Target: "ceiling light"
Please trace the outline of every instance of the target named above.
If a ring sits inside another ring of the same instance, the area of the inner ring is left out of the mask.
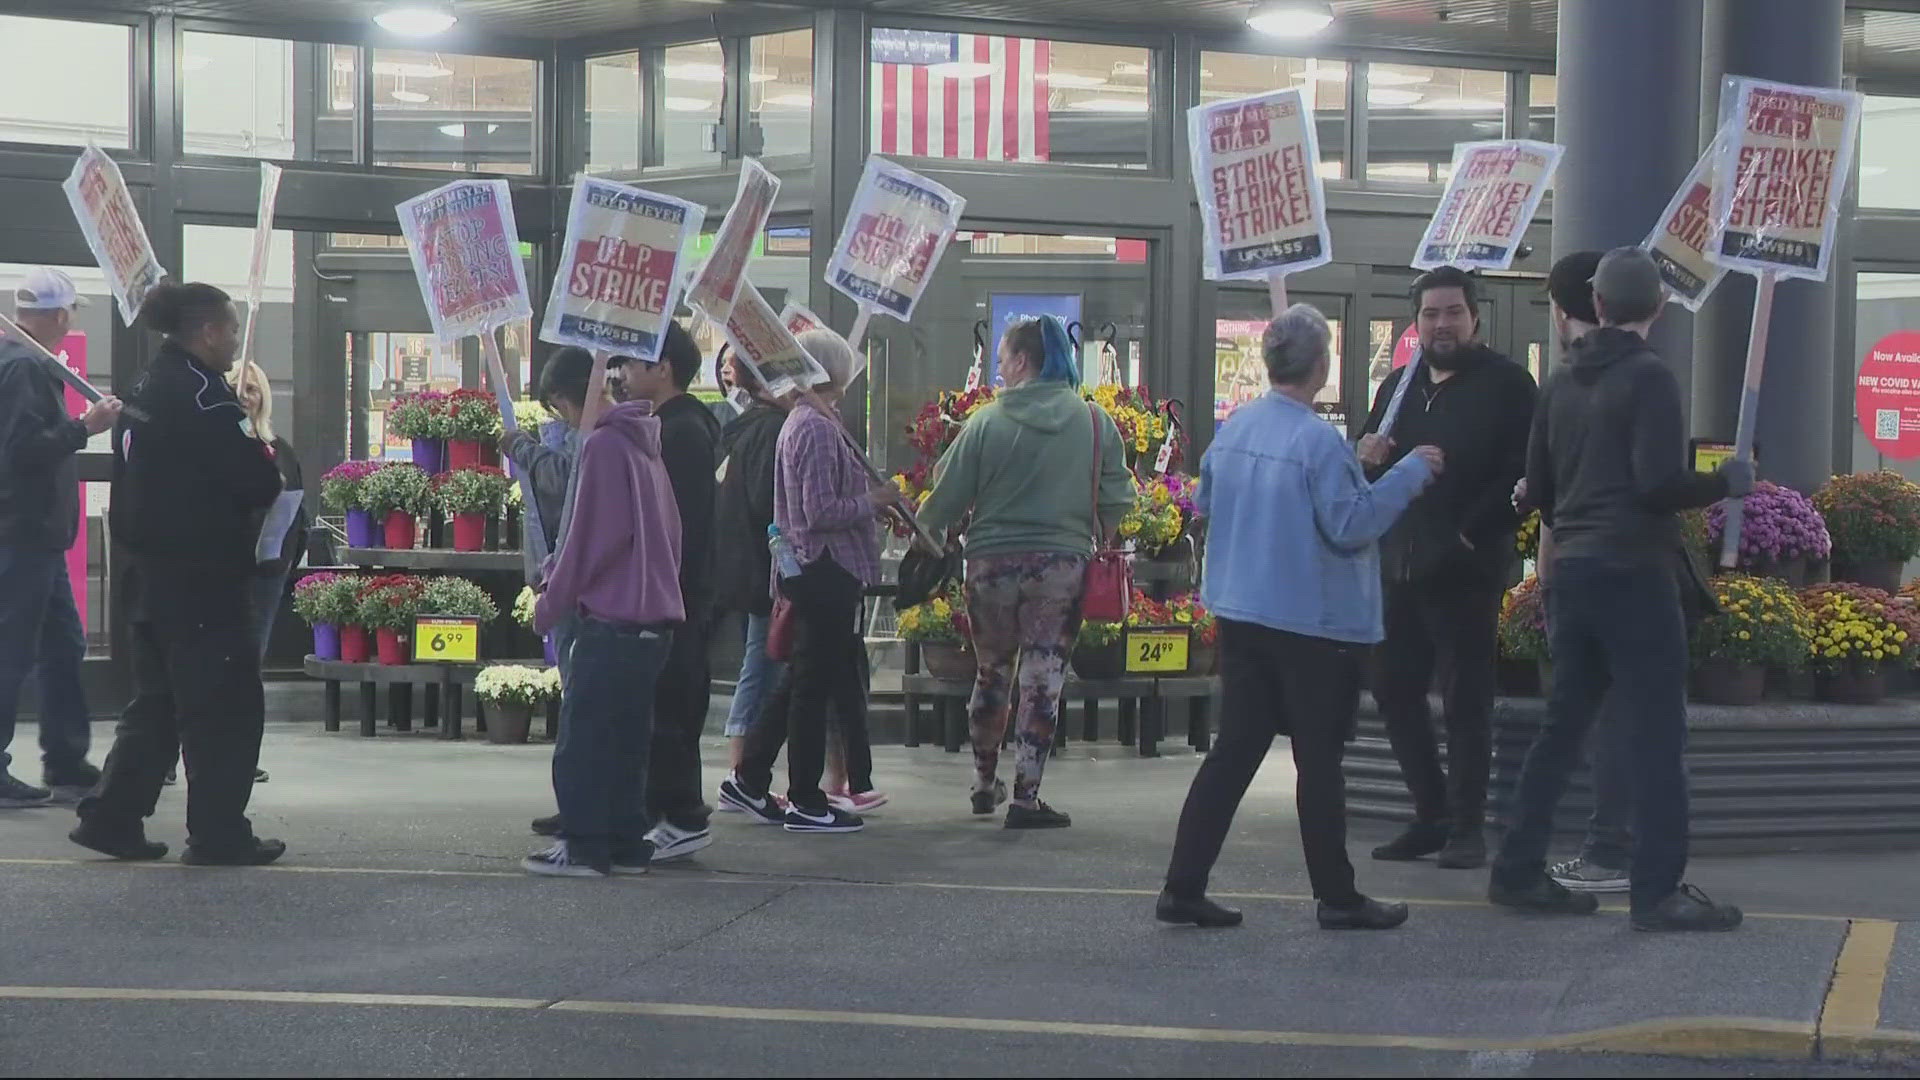
[[[1109,81],[1106,77],[1068,72],[1049,72],[1044,77],[1052,88],[1061,89],[1078,89],[1091,88],[1106,85]]]
[[[393,100],[411,104],[427,103],[430,99],[428,94],[409,90],[397,89],[390,92]]]
[[[1269,2],[1256,4],[1248,14],[1247,25],[1255,31],[1272,36],[1296,38],[1313,36],[1325,30],[1332,22],[1334,17],[1330,4],[1322,0],[1273,0]]]
[[[1383,106],[1400,106],[1411,105],[1421,100],[1424,96],[1416,91],[1385,88],[1368,88],[1368,104]]]
[[[374,15],[374,21],[380,28],[394,34],[407,37],[425,37],[441,34],[458,22],[449,5],[440,3],[410,3],[384,10]]]
[[[979,61],[950,61],[932,65],[928,68],[929,74],[936,74],[948,79],[965,80],[976,79],[992,75],[998,70],[993,64]]]
[[[1065,108],[1077,111],[1116,113],[1146,113],[1149,109],[1149,104],[1145,98],[1098,97],[1071,102]]]
[[[664,105],[669,111],[680,112],[703,112],[710,111],[716,108],[716,103],[711,100],[697,97],[675,96],[666,96],[664,100]]]

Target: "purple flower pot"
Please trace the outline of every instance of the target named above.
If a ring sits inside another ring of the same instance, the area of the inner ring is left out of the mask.
[[[550,666],[557,666],[557,652],[551,635],[543,636],[543,650],[546,663]]]
[[[315,624],[312,626],[314,655],[319,660],[338,660],[340,656],[340,632],[337,626],[330,624]]]
[[[446,445],[443,440],[415,438],[411,440],[411,452],[413,462],[431,477],[446,471]]]
[[[347,542],[349,547],[362,549],[378,547],[380,543],[372,516],[367,510],[351,509],[346,512],[346,522]]]

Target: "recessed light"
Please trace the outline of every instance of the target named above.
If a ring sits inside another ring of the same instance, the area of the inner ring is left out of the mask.
[[[374,15],[374,22],[385,31],[405,37],[423,37],[437,35],[451,28],[458,21],[449,5],[440,3],[410,3],[386,9]]]
[[[1272,2],[1256,4],[1249,13],[1246,20],[1249,27],[1258,32],[1272,36],[1297,38],[1313,36],[1327,29],[1334,17],[1330,4],[1322,0],[1272,0]]]

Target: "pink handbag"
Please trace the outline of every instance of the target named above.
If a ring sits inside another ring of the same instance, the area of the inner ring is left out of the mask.
[[[1129,610],[1133,586],[1131,564],[1127,551],[1106,547],[1107,533],[1099,513],[1098,486],[1101,468],[1102,445],[1097,406],[1089,401],[1088,406],[1094,443],[1091,489],[1095,527],[1094,549],[1085,570],[1082,615],[1083,620],[1123,622]]]

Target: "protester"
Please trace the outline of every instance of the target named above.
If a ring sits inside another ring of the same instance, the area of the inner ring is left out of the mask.
[[[1008,799],[997,765],[1011,715],[1017,715],[1015,784],[1004,824],[1010,829],[1065,828],[1071,819],[1038,798],[1043,771],[1052,746],[1067,664],[1078,635],[1086,569],[1093,539],[1104,540],[1133,503],[1133,485],[1117,429],[1110,417],[1081,397],[1073,346],[1059,318],[1044,316],[1012,325],[1000,346],[999,369],[1007,384],[992,403],[973,415],[936,467],[931,491],[919,512],[921,523],[938,536],[970,515],[966,530],[966,604],[978,669],[969,708],[975,775],[970,807],[983,816]]]
[[[1155,915],[1162,921],[1213,927],[1239,925],[1242,915],[1205,897],[1208,880],[1241,799],[1277,734],[1288,735],[1295,764],[1299,825],[1320,927],[1328,929],[1390,929],[1406,921],[1407,906],[1370,900],[1357,890],[1345,846],[1344,744],[1354,736],[1365,648],[1383,637],[1381,586],[1376,542],[1443,468],[1443,452],[1429,445],[1413,449],[1370,485],[1343,438],[1314,411],[1314,397],[1329,379],[1331,331],[1323,315],[1298,303],[1268,324],[1261,347],[1272,390],[1235,411],[1216,437],[1202,464],[1199,498],[1210,528],[1201,595],[1219,621],[1223,693],[1219,736],[1195,776],[1179,821],[1174,850]]]
[[[544,634],[565,620],[573,623],[569,665],[563,685],[560,736],[554,752],[553,779],[560,820],[556,843],[522,862],[528,872],[543,876],[602,877],[612,873],[644,873],[653,854],[649,833],[649,767],[658,680],[685,612],[680,592],[681,525],[662,449],[662,423],[647,400],[620,403],[599,416],[581,445],[571,522],[536,605],[535,630]],[[604,368],[599,365],[586,397],[598,398],[605,380]]]
[[[551,446],[541,435],[517,427],[502,436],[501,451],[530,481],[539,521],[550,551],[557,551],[563,539],[565,507],[581,439],[579,431],[594,359],[586,350],[576,347],[563,347],[550,354],[542,367],[538,399],[562,430]],[[542,568],[533,564],[534,551],[524,545],[528,582],[538,582]],[[565,621],[556,630],[556,654],[564,655]]]
[[[303,504],[296,512],[273,558],[257,563],[250,605],[257,639],[259,661],[263,669],[277,616],[287,593],[288,585],[308,546],[309,517]],[[242,369],[235,385],[236,397],[247,416],[255,437],[272,448],[274,459],[282,477],[283,492],[304,492],[302,469],[292,445],[275,434],[272,423],[272,387],[264,370],[250,361]],[[255,768],[255,783],[269,780],[266,770]]]
[[[1548,877],[1545,862],[1554,813],[1603,698],[1611,691],[1615,717],[1630,728],[1621,743],[1631,755],[1633,830],[1630,893],[1631,925],[1640,930],[1729,930],[1739,925],[1742,912],[1682,883],[1687,857],[1689,812],[1685,764],[1687,647],[1682,589],[1698,587],[1675,564],[1683,543],[1676,512],[1747,494],[1753,483],[1752,463],[1733,459],[1709,476],[1689,469],[1683,406],[1676,379],[1644,339],[1665,301],[1659,271],[1649,256],[1638,248],[1618,248],[1601,259],[1593,280],[1594,308],[1602,326],[1574,342],[1570,366],[1551,381],[1533,428],[1526,476],[1528,494],[1555,533],[1548,608],[1550,649],[1556,663],[1546,722],[1529,750],[1518,782],[1515,815],[1491,874],[1489,899],[1500,906],[1547,913],[1592,913],[1597,897],[1572,891]]]
[[[260,516],[282,490],[282,477],[269,446],[259,440],[225,378],[238,357],[239,323],[227,294],[211,285],[166,283],[146,295],[140,318],[166,338],[140,382],[115,433],[111,528],[132,556],[126,576],[135,697],[124,712],[101,784],[81,802],[74,842],[123,860],[163,858],[167,845],[146,840],[142,821],[153,813],[166,771],[183,751],[188,784],[186,863],[209,865],[259,865],[281,857],[285,844],[256,837],[245,814],[254,782],[264,722],[264,703],[251,610]]]
[[[1439,867],[1472,868],[1485,865],[1484,814],[1491,759],[1491,713],[1495,690],[1498,618],[1516,558],[1514,537],[1518,522],[1510,494],[1522,474],[1536,388],[1527,371],[1477,341],[1480,325],[1475,279],[1459,270],[1444,266],[1417,278],[1410,293],[1422,348],[1417,362],[1393,373],[1379,389],[1359,447],[1360,461],[1374,477],[1406,455],[1403,446],[1438,445],[1448,459],[1446,473],[1413,504],[1381,544],[1385,579],[1385,637],[1374,690],[1416,811],[1414,821],[1398,838],[1374,850],[1376,860],[1413,860],[1439,851]],[[1440,659],[1449,762],[1442,771],[1428,699]],[[1382,431],[1389,405],[1408,377],[1407,391],[1390,434]]]
[[[782,825],[793,833],[847,833],[865,827],[859,813],[831,805],[821,786],[829,709],[838,720],[847,762],[851,798],[873,794],[871,752],[866,724],[865,645],[859,622],[865,586],[879,581],[879,547],[875,515],[899,501],[896,487],[871,481],[857,450],[848,444],[837,419],[804,399],[794,407],[778,439],[775,465],[774,520],[804,569],[796,576],[777,580],[776,588],[791,602],[795,628],[788,668],[776,693],[751,731],[741,766],[722,784],[720,797],[759,822]],[[854,353],[842,337],[825,329],[799,334],[800,345],[826,370],[830,381],[814,389],[822,404],[833,409],[856,373]],[[788,742],[789,806],[783,814],[770,794],[773,763],[783,742]]]
[[[785,668],[783,663],[766,656],[772,604],[766,585],[772,574],[767,529],[773,522],[775,451],[788,414],[785,406],[765,393],[755,379],[724,373],[721,381],[743,389],[751,387],[750,405],[723,429],[720,440],[715,534],[717,599],[721,608],[744,616],[745,632],[742,660],[725,728],[729,743],[730,769],[740,768],[748,733]],[[734,368],[738,363],[730,353],[724,367]],[[723,798],[719,800],[721,809],[733,809]]]
[[[67,554],[79,537],[79,480],[75,455],[96,435],[108,430],[119,416],[119,399],[106,395],[77,419],[68,414],[62,380],[30,344],[8,339],[0,342],[0,808],[40,807],[55,797],[78,799],[98,781],[100,773],[86,758],[90,743],[89,716],[80,677],[87,644],[68,573]],[[56,355],[70,329],[73,310],[83,302],[66,273],[43,267],[29,271],[14,295],[16,321],[24,332]],[[30,673],[36,675],[44,788],[16,779],[9,771],[19,696]]]

